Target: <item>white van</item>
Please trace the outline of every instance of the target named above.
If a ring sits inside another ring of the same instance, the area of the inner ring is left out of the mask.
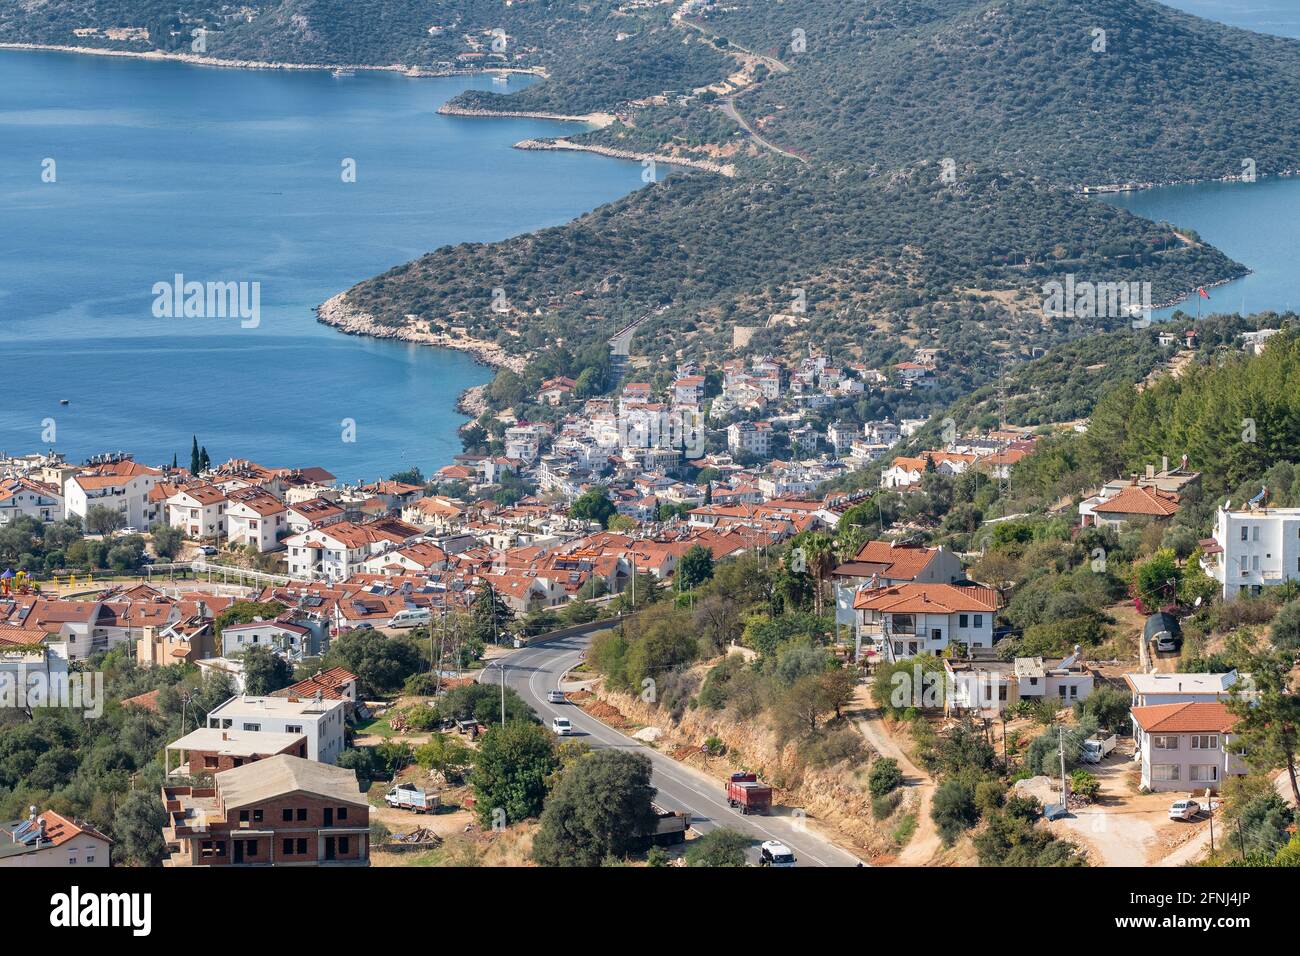
[[[567,718],[557,717],[552,720],[552,730],[556,735],[567,736],[572,734],[572,727],[570,722]]]
[[[407,608],[394,615],[390,621],[389,626],[395,628],[413,627],[431,622],[431,611],[427,608]]]

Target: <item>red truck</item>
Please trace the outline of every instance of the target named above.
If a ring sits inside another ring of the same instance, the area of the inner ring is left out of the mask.
[[[771,786],[759,782],[756,775],[751,772],[738,772],[731,775],[726,786],[726,795],[729,806],[743,814],[757,813],[766,814],[770,811],[773,792]]]

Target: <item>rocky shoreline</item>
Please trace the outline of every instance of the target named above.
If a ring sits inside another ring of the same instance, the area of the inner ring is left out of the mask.
[[[658,164],[673,165],[693,168],[722,175],[731,178],[737,173],[734,164],[721,164],[706,160],[682,158],[652,153],[640,152],[599,145],[578,144],[566,139],[526,139],[514,144],[514,148],[524,150],[577,151],[593,153],[612,158],[644,162],[648,160]]]
[[[522,372],[526,364],[525,357],[508,354],[493,342],[468,336],[434,332],[414,326],[392,327],[379,323],[374,316],[353,307],[346,300],[346,291],[331,297],[315,309],[317,320],[345,334],[387,339],[461,351],[469,354],[479,363],[492,368],[508,368],[516,372]],[[456,410],[475,419],[487,409],[485,398],[488,383],[467,388],[457,399]]]
[[[599,112],[584,114],[556,114],[537,111],[498,111],[466,108],[444,103],[437,110],[438,114],[456,116],[490,118],[524,118],[571,122],[580,122],[592,124],[602,128],[611,124],[615,118],[613,114]]]
[[[377,65],[373,64],[315,63],[302,63],[237,59],[227,59],[206,55],[167,52],[155,50],[141,51],[67,45],[26,43],[0,43],[0,49],[60,52],[188,63],[192,65],[239,69],[375,71],[380,72],[399,72],[408,76],[429,78],[496,73],[515,73],[544,76],[544,71],[533,68],[504,67],[486,68],[458,68],[439,70],[428,70],[404,64]]]

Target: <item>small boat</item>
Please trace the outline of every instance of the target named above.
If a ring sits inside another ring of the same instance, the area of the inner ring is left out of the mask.
[[[68,403],[70,403],[68,399],[60,399],[59,404],[65,406],[70,404]]]
[[[492,79],[494,83],[505,85],[509,83],[509,75],[505,73],[501,73],[497,74],[494,74]]]
[[[332,76],[336,78],[355,77],[355,71],[339,68],[332,71]]]

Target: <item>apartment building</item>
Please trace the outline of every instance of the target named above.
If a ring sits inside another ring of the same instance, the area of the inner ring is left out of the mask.
[[[163,866],[368,866],[369,809],[360,791],[355,772],[281,753],[214,774],[211,787],[163,786],[162,799],[168,818],[162,834],[168,853]]]
[[[259,488],[247,488],[228,493],[226,507],[227,537],[230,544],[237,547],[253,546],[260,554],[279,548],[280,537],[288,533],[287,509],[282,501],[270,493]]]
[[[227,530],[226,519],[227,495],[213,485],[202,483],[178,490],[165,500],[167,523],[172,527],[181,529],[186,536],[193,539],[210,538],[225,538]]]
[[[1260,506],[1233,509],[1229,501],[1217,513],[1213,538],[1201,542],[1203,570],[1221,585],[1223,598],[1229,598],[1241,593],[1258,594],[1265,588],[1300,579],[1300,508],[1272,508]]]
[[[147,528],[157,508],[149,501],[149,493],[162,476],[162,471],[138,464],[128,459],[98,465],[69,478],[64,485],[65,510],[67,514],[84,518],[91,507],[100,506],[116,510],[124,516],[124,526],[139,529]]]
[[[306,736],[308,760],[333,764],[344,748],[346,701],[339,699],[284,697],[261,697],[241,695],[231,698],[209,712],[207,724],[209,728],[250,733],[292,734]]]
[[[0,478],[0,526],[7,525],[20,516],[31,517],[43,523],[62,520],[65,512],[64,496],[59,487],[23,477]]]

